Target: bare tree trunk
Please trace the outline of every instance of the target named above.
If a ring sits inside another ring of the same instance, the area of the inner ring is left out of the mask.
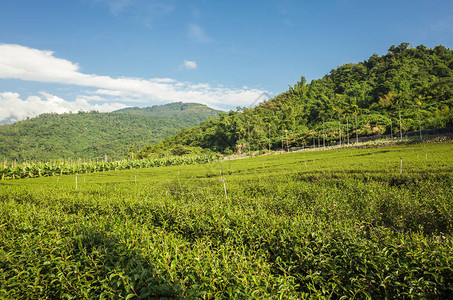
[[[392,120],[390,117],[391,129],[391,138],[393,141],[393,128],[392,124],[393,124]]]
[[[420,139],[422,139],[422,131],[421,127],[420,112],[420,105],[418,108],[418,112],[419,126],[420,135]]]
[[[248,121],[248,142],[249,146],[248,144],[249,152],[249,157],[251,157],[251,151],[250,136],[250,124]]]
[[[271,151],[271,143],[270,132],[270,128],[271,126],[269,122],[269,137],[268,135],[269,141],[269,155]]]
[[[289,151],[289,145],[287,133],[287,129],[285,132],[286,136],[287,151],[288,153]]]
[[[346,116],[347,126],[347,143],[349,146],[349,129],[348,120],[348,116]]]
[[[402,140],[402,127],[401,114],[400,105],[398,106],[399,108],[399,115],[400,131],[400,140]]]

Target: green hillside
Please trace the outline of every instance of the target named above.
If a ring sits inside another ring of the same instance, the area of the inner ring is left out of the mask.
[[[283,140],[286,147],[308,145],[319,139],[328,143],[336,141],[347,142],[354,137],[384,134],[396,134],[412,130],[449,127],[453,126],[453,51],[442,46],[429,49],[422,45],[413,48],[407,43],[403,43],[398,46],[391,46],[387,54],[380,56],[375,54],[363,62],[346,64],[332,70],[322,78],[308,83],[304,77],[286,91],[267,101],[252,108],[244,108],[220,114],[220,118],[207,120],[197,127],[183,130],[155,146],[150,146],[140,151],[140,156],[146,156],[150,153],[157,152],[177,146],[196,146],[226,153],[241,151],[256,150],[263,147],[280,148]]]
[[[191,103],[172,103],[166,105],[143,108],[136,107],[124,109],[110,113],[86,112],[59,114],[52,113],[48,114],[43,114],[37,117],[19,122],[0,126],[0,158],[23,160],[45,160],[65,158],[93,158],[106,156],[116,159],[126,157],[128,153],[147,145],[156,143],[184,128],[197,125],[210,116],[215,116],[219,112],[204,105]]]
[[[147,107],[143,108],[135,107],[130,107],[122,109],[115,111],[115,113],[124,113],[138,115],[154,116],[156,117],[163,116],[167,117],[180,116],[182,113],[187,119],[190,116],[197,120],[202,121],[208,116],[215,116],[219,111],[215,111],[209,107],[205,105],[196,103],[189,103],[175,102],[164,105]]]

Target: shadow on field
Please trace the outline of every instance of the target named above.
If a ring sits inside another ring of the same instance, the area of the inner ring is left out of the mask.
[[[301,172],[293,175],[293,181],[316,186],[319,193],[311,193],[307,195],[301,192],[301,199],[311,199],[305,209],[310,210],[317,203],[323,203],[315,212],[329,218],[337,213],[338,218],[345,216],[354,217],[361,221],[365,221],[378,226],[383,226],[399,232],[416,232],[420,231],[426,234],[440,235],[451,232],[453,225],[452,210],[451,193],[448,188],[452,183],[451,173],[432,173],[414,172],[410,174],[389,174],[384,171],[376,171],[368,172],[353,170],[346,171],[312,172],[307,173]],[[323,201],[324,197],[329,201]]]
[[[407,174],[399,174],[397,169],[393,174],[386,170],[369,170],[371,171],[355,170],[321,171],[312,171],[311,170],[297,173],[293,175],[293,180],[297,181],[316,182],[326,182],[352,180],[362,182],[376,182],[388,185],[388,186],[415,185],[421,185],[425,181],[446,183],[452,180],[449,172],[441,173],[427,173],[422,171],[412,170]]]
[[[90,297],[98,298],[102,295],[104,296],[125,299],[160,299],[181,297],[182,293],[181,289],[176,286],[169,284],[171,280],[165,270],[159,269],[154,267],[130,245],[120,241],[120,239],[111,233],[89,228],[83,228],[74,239],[74,248],[75,256],[79,256],[78,261],[82,261],[86,268],[85,272],[89,272],[93,280],[90,281]]]

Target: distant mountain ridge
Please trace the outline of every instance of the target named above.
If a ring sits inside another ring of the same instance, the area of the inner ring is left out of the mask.
[[[141,108],[137,107],[129,107],[114,111],[114,113],[124,113],[140,115],[161,116],[173,116],[180,115],[182,111],[185,115],[191,113],[198,114],[204,112],[210,114],[213,110],[213,109],[203,104],[195,103],[191,103],[176,102],[167,104]]]
[[[3,120],[0,120],[0,126],[3,125],[7,124],[11,124],[15,122],[17,122],[12,118],[7,118]]]
[[[47,160],[67,158],[77,158],[92,159],[107,156],[113,159],[124,158],[130,153],[146,145],[154,144],[184,128],[196,126],[208,118],[216,116],[220,112],[202,104],[178,102],[143,108],[131,107],[108,113],[90,112],[66,113],[62,114],[48,113],[29,119],[11,124],[0,125],[0,158],[22,160]]]

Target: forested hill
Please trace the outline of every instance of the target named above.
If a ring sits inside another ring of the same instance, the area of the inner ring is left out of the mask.
[[[177,146],[196,146],[226,153],[266,147],[270,144],[272,148],[281,147],[283,135],[285,145],[294,146],[309,145],[314,140],[325,137],[327,143],[331,141],[355,137],[356,133],[361,136],[389,133],[398,133],[400,129],[399,114],[401,114],[401,123],[402,131],[415,130],[419,129],[419,114],[422,129],[453,126],[453,51],[442,46],[429,49],[422,45],[413,48],[407,43],[403,43],[398,46],[391,46],[387,54],[380,56],[375,54],[363,62],[346,64],[332,70],[321,79],[314,80],[308,85],[304,77],[286,91],[273,98],[250,109],[245,108],[220,114],[220,118],[207,120],[197,127],[183,130],[156,145],[141,150],[140,157]]]
[[[159,105],[148,107],[142,108],[134,107],[130,107],[122,109],[115,111],[115,113],[124,113],[138,115],[145,115],[159,117],[171,117],[183,115],[187,117],[192,115],[192,118],[197,119],[201,122],[205,120],[209,116],[213,116],[217,115],[220,111],[213,110],[213,109],[205,105],[197,103],[189,103],[176,102],[163,105]]]
[[[126,157],[129,153],[150,144],[154,144],[184,128],[197,125],[209,117],[218,115],[218,111],[201,104],[189,103],[171,103],[165,105],[142,108],[128,108],[109,113],[89,112],[58,114],[53,113],[45,114],[19,122],[0,126],[0,158],[24,160],[45,160],[65,158],[92,158],[108,156],[110,158],[118,159]]]

